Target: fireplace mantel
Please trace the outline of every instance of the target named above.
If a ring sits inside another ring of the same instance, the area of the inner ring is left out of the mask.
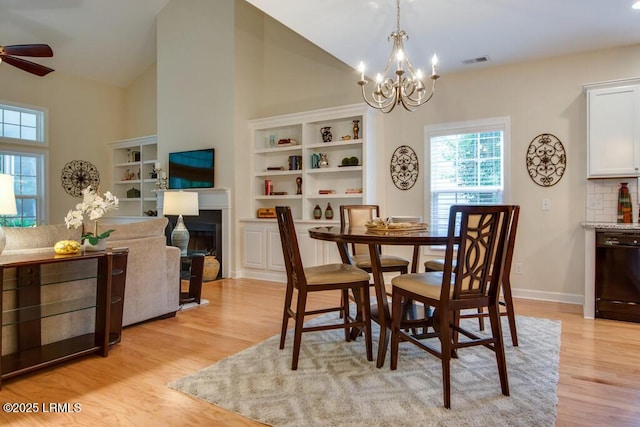
[[[231,235],[230,231],[231,217],[231,190],[224,188],[203,188],[201,189],[169,190],[157,190],[157,208],[158,216],[163,216],[163,209],[164,193],[174,191],[183,191],[198,192],[198,198],[199,208],[201,211],[208,210],[221,210],[222,214],[222,251],[223,255],[221,269],[223,279],[230,276],[233,255],[231,249]]]

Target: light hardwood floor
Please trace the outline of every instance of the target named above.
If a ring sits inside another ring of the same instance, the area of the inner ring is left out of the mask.
[[[0,413],[0,425],[21,426],[53,425],[112,426],[254,426],[261,425],[168,388],[168,383],[279,333],[284,285],[254,280],[225,280],[205,283],[203,296],[211,302],[197,308],[179,312],[175,318],[149,322],[124,329],[122,342],[114,347],[107,358],[89,356],[44,370],[5,381],[0,392],[0,402],[38,403],[39,413]],[[583,320],[580,306],[524,300],[515,300],[516,313],[520,315],[557,319],[562,321],[558,415],[557,426],[623,426],[640,425],[640,324],[602,320]],[[82,411],[74,413],[55,413],[48,408],[50,403],[79,403]],[[323,301],[317,297],[312,300],[316,304]]]

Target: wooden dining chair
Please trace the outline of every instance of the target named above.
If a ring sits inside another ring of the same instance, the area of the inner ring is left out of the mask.
[[[375,218],[380,218],[380,209],[378,205],[341,205],[339,210],[340,212],[340,224],[342,228],[350,226],[354,227],[363,226]],[[379,256],[382,272],[396,272],[402,274],[407,274],[409,270],[410,261],[402,257],[392,255],[382,254],[380,249]],[[372,273],[371,259],[368,245],[353,243],[351,246],[351,257],[353,265],[366,271]],[[415,306],[409,301],[404,308],[404,317],[409,318],[415,316]],[[419,246],[413,247],[412,268],[414,273],[419,257]],[[372,316],[373,321],[377,319],[377,316]]]
[[[369,221],[380,216],[380,210],[378,205],[340,205],[340,223],[343,228],[347,226],[364,226]],[[380,261],[383,272],[397,272],[401,274],[407,274],[408,272],[410,261],[402,257],[392,255],[380,254]],[[372,272],[371,262],[368,245],[364,244],[354,244],[351,245],[351,256],[354,265],[370,273]]]
[[[505,260],[503,268],[501,290],[502,288],[502,297],[499,301],[499,305],[506,309],[500,312],[500,316],[507,316],[508,320],[511,338],[513,346],[518,346],[518,340],[515,313],[513,303],[510,279],[512,263],[520,211],[520,205],[512,205],[513,210],[509,227]],[[484,331],[484,318],[488,317],[488,313],[481,309],[478,312],[461,314],[460,318],[479,318],[479,330]],[[425,262],[425,271],[443,271],[444,267],[444,259],[440,259],[430,260]]]
[[[507,370],[498,305],[498,297],[506,251],[509,225],[513,208],[507,205],[453,205],[450,212],[444,268],[442,272],[414,273],[395,277],[392,281],[392,311],[391,370],[397,369],[400,342],[408,341],[442,360],[444,407],[451,408],[450,361],[459,348],[481,345],[495,352],[502,393],[508,397],[509,393]],[[405,299],[418,301],[435,309],[432,319],[433,332],[417,335],[407,332],[402,325],[402,306]],[[461,310],[485,308],[488,308],[492,334],[486,338],[460,326],[459,315]],[[440,347],[428,345],[424,340],[439,338]],[[458,219],[460,224],[458,233],[456,223]]]
[[[297,370],[302,333],[341,328],[345,330],[345,341],[351,341],[351,328],[364,329],[367,360],[373,361],[371,328],[369,280],[369,274],[365,271],[350,264],[338,263],[304,268],[302,262],[294,223],[290,207],[286,206],[276,206],[276,213],[287,275],[287,282],[279,349],[284,349],[289,318],[295,320],[292,365],[292,370]],[[341,291],[342,301],[339,306],[312,310],[307,310],[307,297],[310,292]],[[342,319],[339,323],[324,323],[320,325],[305,326],[305,317],[328,312],[340,312]],[[358,298],[357,305],[359,312],[356,318],[350,316],[348,293],[350,289]],[[296,291],[296,298],[295,307],[291,307],[294,291]]]

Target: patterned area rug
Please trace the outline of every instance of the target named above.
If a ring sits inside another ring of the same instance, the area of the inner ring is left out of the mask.
[[[517,316],[519,347],[512,347],[505,316],[503,322],[511,397],[501,395],[494,353],[483,347],[473,347],[459,350],[459,358],[452,361],[452,410],[443,408],[441,361],[409,343],[401,343],[398,368],[395,372],[389,369],[389,355],[383,369],[366,360],[363,338],[345,343],[342,330],[325,331],[303,334],[298,371],[290,371],[293,335],[290,329],[285,350],[278,350],[279,336],[275,336],[198,372],[171,383],[170,387],[257,421],[275,426],[544,426],[554,426],[556,415],[558,370],[561,325],[559,321]]]

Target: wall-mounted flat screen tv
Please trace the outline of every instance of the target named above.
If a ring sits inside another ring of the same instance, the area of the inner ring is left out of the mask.
[[[169,153],[168,182],[168,188],[173,189],[204,188],[214,188],[214,182],[215,150],[211,149],[205,149],[179,152]]]

